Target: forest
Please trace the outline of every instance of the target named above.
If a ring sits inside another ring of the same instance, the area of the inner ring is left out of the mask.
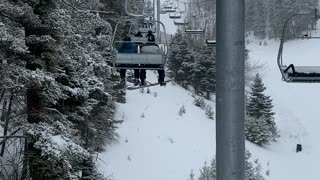
[[[98,153],[103,152],[108,144],[116,142],[119,136],[116,131],[122,121],[116,118],[117,103],[126,103],[126,87],[121,83],[119,71],[111,64],[114,56],[112,40],[116,23],[129,18],[124,9],[124,0],[0,0],[0,125],[3,130],[0,140],[0,179],[7,180],[58,180],[62,179],[97,180],[107,179],[98,172],[95,162]],[[191,0],[184,3],[178,3],[184,21],[189,25],[177,26],[177,32],[170,41],[166,74],[184,88],[203,98],[210,100],[215,93],[215,50],[207,47],[203,41],[216,38],[216,1]],[[307,13],[312,13],[318,5],[318,0],[272,0],[268,1],[258,0],[246,0],[246,35],[259,37],[263,43],[265,39],[279,39],[283,24],[289,15],[302,9]],[[248,62],[250,52],[246,50],[247,87],[258,90],[258,95],[249,90],[253,94],[266,100],[268,104],[261,104],[268,110],[264,116],[256,115],[252,98],[248,102],[250,121],[254,123],[262,121],[270,126],[264,128],[265,136],[258,140],[248,132],[253,132],[255,127],[248,125],[247,132],[247,139],[258,144],[263,144],[274,139],[278,136],[273,119],[272,105],[270,97],[259,94],[265,89],[258,75],[253,74],[261,65]],[[315,29],[316,21],[307,18],[291,21],[288,31],[291,37],[302,36],[301,33]],[[138,13],[142,11],[138,1],[132,0],[128,2],[130,11]],[[115,39],[122,39],[132,28],[127,24],[116,34]],[[185,29],[206,29],[204,36],[185,34]],[[133,30],[139,25],[134,24]]]

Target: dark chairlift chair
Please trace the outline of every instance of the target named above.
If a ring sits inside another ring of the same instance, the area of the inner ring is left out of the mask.
[[[172,8],[173,9],[164,9],[164,12],[168,13],[172,13],[176,12],[176,9]]]
[[[179,26],[185,26],[189,24],[189,22],[185,20],[182,22],[181,22],[174,20],[174,25]]]
[[[286,39],[286,28],[288,24],[291,19],[297,16],[311,16],[315,18],[315,20],[319,20],[318,10],[314,10],[316,11],[313,13],[309,13],[295,14],[289,17],[286,21],[283,27],[282,31],[282,35],[279,49],[277,59],[278,66],[282,75],[282,79],[287,82],[290,83],[320,83],[320,66],[295,66],[294,64],[290,64],[289,66],[283,64],[283,57],[282,59],[283,49],[284,43]],[[310,37],[306,39],[318,38],[317,39],[320,37]]]
[[[166,9],[173,9],[173,3],[169,2],[171,1],[167,2],[167,1],[163,4],[163,8]]]
[[[117,32],[119,24],[123,22],[118,22],[115,27],[113,38],[113,49],[115,53],[115,55],[113,59],[113,65],[115,68],[122,69],[137,69],[158,70],[162,70],[164,69],[167,58],[167,51],[163,47],[162,49],[158,46],[161,44],[156,42],[151,46],[155,46],[159,47],[157,51],[151,52],[142,52],[140,54],[137,48],[137,53],[128,53],[120,51],[119,51],[124,43],[128,43],[138,46],[136,45],[143,46],[149,46],[150,48],[150,44],[148,45],[146,38],[142,37],[131,37],[131,41],[114,41],[115,37],[115,35]],[[166,30],[164,25],[162,22],[154,20],[149,20],[155,23],[159,23],[161,24],[164,31],[166,34]],[[166,38],[164,47],[169,47]]]
[[[173,14],[169,14],[169,18],[172,19],[181,19],[181,14],[176,12],[176,13],[172,15]]]
[[[209,48],[215,48],[216,46],[216,40],[211,40],[207,39],[205,42],[206,46]]]
[[[204,35],[206,30],[207,22],[208,21],[205,21],[203,29],[185,29],[185,33],[188,34],[197,34]]]
[[[181,8],[180,10],[178,6],[176,9],[175,7],[176,10],[174,14],[169,13],[169,18],[172,19],[181,19],[183,11],[182,13]]]

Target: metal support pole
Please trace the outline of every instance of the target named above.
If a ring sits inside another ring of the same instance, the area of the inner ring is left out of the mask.
[[[161,10],[160,5],[160,0],[157,0],[157,21],[160,21],[160,8]],[[156,32],[158,40],[159,43],[161,40],[161,39],[160,35],[161,37],[160,32],[160,24],[158,23],[156,28]]]
[[[217,71],[216,76],[217,80],[216,105],[216,149],[217,153],[216,157],[217,161],[217,180],[245,180],[245,140],[244,129],[245,107],[244,65],[245,43],[244,35],[245,31],[244,15],[245,11],[245,0],[217,0],[217,60],[216,64]]]
[[[156,20],[157,20],[156,14],[157,10],[156,7],[157,9],[156,2],[158,0],[153,0],[153,19]]]

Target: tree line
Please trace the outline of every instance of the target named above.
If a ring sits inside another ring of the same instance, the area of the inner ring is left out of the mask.
[[[1,157],[4,161],[0,161],[0,179],[17,179],[22,180],[30,178],[34,180],[83,179],[104,179],[97,171],[95,165],[95,154],[104,150],[105,146],[109,143],[117,140],[118,136],[115,130],[120,121],[115,118],[116,102],[125,102],[125,89],[120,83],[119,73],[112,66],[112,37],[114,23],[125,18],[123,10],[124,1],[100,0],[87,1],[83,0],[40,0],[1,0],[0,5],[0,114],[1,119],[0,123],[5,136],[20,137],[19,141],[14,138],[0,138]],[[18,162],[11,164],[6,164],[9,157],[4,149],[12,147],[20,141],[19,150],[13,157],[21,157]],[[135,4],[132,0],[130,6],[135,9]],[[97,10],[106,12],[97,14]]]

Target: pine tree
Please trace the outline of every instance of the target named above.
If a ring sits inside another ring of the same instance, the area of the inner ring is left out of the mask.
[[[272,137],[272,133],[271,133],[268,125],[265,118],[261,117],[260,118],[256,118],[248,116],[246,116],[245,123],[245,135],[246,139],[253,143],[260,145],[266,144],[270,141]]]
[[[246,109],[246,114],[250,117],[247,121],[248,129],[247,133],[251,133],[250,129],[254,129],[255,125],[257,129],[258,128],[262,126],[262,124],[268,126],[266,127],[272,135],[273,138],[277,137],[278,135],[276,126],[274,120],[274,114],[275,114],[272,109],[273,108],[272,101],[271,97],[264,94],[264,92],[266,89],[259,74],[257,74],[255,78],[253,83],[250,85],[251,90]],[[247,138],[248,137],[252,135],[247,134]],[[248,123],[254,123],[249,125]],[[261,132],[265,132],[262,129]],[[268,134],[264,135],[268,137]],[[258,129],[256,130],[253,131],[259,131]],[[263,142],[265,142],[265,139],[264,138]],[[258,123],[256,122],[262,122],[260,123],[256,124]]]
[[[93,153],[103,150],[105,144],[118,139],[115,131],[117,122],[114,118],[115,106],[114,100],[120,101],[124,94],[119,84],[119,76],[110,65],[111,53],[110,54],[112,27],[97,14],[84,11],[76,11],[62,1],[25,1],[19,0],[15,1],[3,0],[0,4],[0,57],[1,61],[0,72],[0,104],[3,96],[6,100],[14,93],[18,95],[14,98],[21,98],[23,103],[18,105],[28,114],[22,114],[25,119],[15,118],[19,120],[17,128],[25,129],[25,134],[28,138],[27,150],[24,156],[25,170],[29,170],[31,178],[35,180],[50,179],[100,179],[99,175],[95,171]],[[79,9],[100,9],[98,0],[88,2],[68,1]],[[27,175],[26,171],[22,173]],[[10,125],[14,125],[13,121]]]
[[[259,160],[255,160],[254,163],[250,161],[251,156],[252,156],[250,152],[247,150],[246,149],[245,162],[245,172],[246,180],[264,180],[264,178],[261,174],[261,166],[258,161]],[[199,176],[198,180],[216,180],[217,178],[217,172],[216,161],[217,160],[213,159],[210,165],[205,164],[200,170],[200,178]],[[194,176],[192,176],[193,178],[194,180]]]
[[[191,71],[192,77],[192,85],[196,94],[199,95],[203,96],[207,99],[210,99],[210,93],[216,92],[215,91],[215,84],[216,86],[215,79],[215,52],[205,47],[202,47],[198,53],[194,52],[198,55],[195,56],[195,61],[193,67]]]
[[[245,157],[246,161],[246,170],[245,174],[246,178],[244,179],[249,180],[265,180],[265,179],[261,174],[261,166],[259,162],[258,163],[258,159],[254,160],[254,163],[250,161],[250,159],[252,156],[252,155],[247,149],[246,151]]]
[[[170,47],[171,49],[170,53],[168,57],[169,61],[168,64],[170,71],[170,75],[174,78],[176,82],[186,88],[189,85],[191,85],[192,76],[191,72],[193,68],[194,62],[194,58],[191,52],[188,47],[188,44],[186,40],[182,35],[180,31],[178,29],[178,31],[173,39],[173,40]]]

